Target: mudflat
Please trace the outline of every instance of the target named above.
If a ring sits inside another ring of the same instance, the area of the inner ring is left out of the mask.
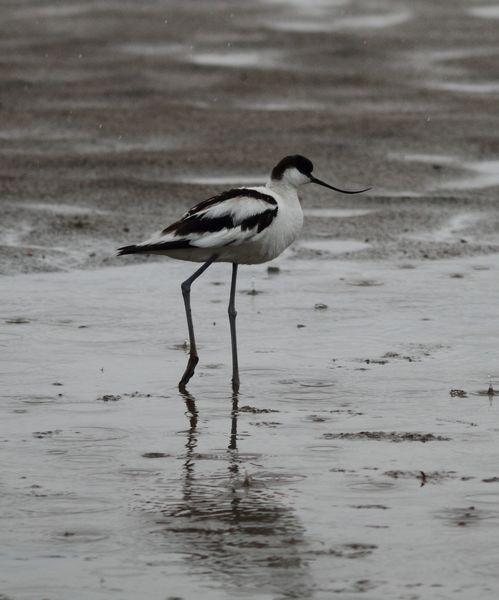
[[[357,2],[339,1],[195,2],[71,1],[60,3],[27,1],[4,3],[1,22],[0,99],[2,113],[0,183],[0,270],[9,273],[115,264],[115,247],[140,240],[167,225],[188,207],[226,187],[265,181],[270,168],[285,154],[301,153],[313,159],[318,175],[340,186],[373,186],[367,197],[343,197],[318,188],[303,190],[305,208],[367,208],[371,212],[335,220],[316,212],[307,216],[304,236],[315,238],[355,239],[371,245],[345,255],[351,258],[430,258],[497,252],[499,221],[496,198],[499,168],[497,55],[499,51],[497,10],[468,2]]]
[[[497,430],[499,271],[498,7],[467,2],[306,0],[251,2],[68,1],[63,2],[5,1],[0,22],[0,261],[2,300],[0,311],[0,439],[3,455],[0,483],[0,600],[176,599],[387,598],[497,598],[499,487]],[[139,241],[168,224],[191,205],[228,187],[264,182],[272,165],[290,152],[310,156],[318,176],[342,188],[372,186],[370,193],[349,198],[310,185],[302,190],[305,224],[302,238],[272,264],[241,268],[237,300],[242,388],[237,396],[230,392],[230,347],[227,314],[230,267],[214,264],[192,289],[192,301],[201,361],[186,394],[176,389],[189,350],[179,283],[193,271],[192,265],[159,258],[115,257],[115,247]]]

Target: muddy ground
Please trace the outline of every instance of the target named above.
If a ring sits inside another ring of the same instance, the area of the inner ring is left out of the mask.
[[[0,258],[2,301],[0,309],[0,441],[4,456],[0,484],[0,600],[174,599],[291,598],[442,599],[497,598],[499,449],[497,437],[499,250],[498,7],[477,2],[286,0],[243,2],[20,1],[2,3],[0,25]],[[298,152],[312,158],[318,176],[342,187],[374,186],[370,193],[352,198],[309,187],[303,190],[305,225],[302,239],[271,265],[241,269],[238,299],[242,389],[236,398],[229,391],[230,356],[227,318],[228,266],[214,264],[193,291],[193,307],[202,360],[186,395],[175,390],[186,359],[185,324],[178,284],[193,270],[189,264],[154,258],[115,258],[115,247],[140,240],[168,223],[195,202],[229,186],[264,181],[271,166],[284,155]]]
[[[1,190],[0,270],[5,273],[60,269],[116,263],[114,247],[139,240],[167,224],[189,206],[229,185],[264,181],[270,169],[283,155],[300,152],[312,158],[321,177],[342,186],[374,186],[368,196],[352,198],[310,188],[303,191],[305,207],[376,208],[374,214],[339,221],[309,216],[304,235],[369,240],[372,245],[362,258],[410,257],[422,259],[493,252],[499,250],[499,221],[496,198],[499,168],[497,55],[499,51],[497,10],[467,1],[361,2],[338,0],[235,2],[94,1],[34,2],[3,2],[0,24]],[[472,216],[456,235],[436,240],[421,239],[421,235],[471,211]]]

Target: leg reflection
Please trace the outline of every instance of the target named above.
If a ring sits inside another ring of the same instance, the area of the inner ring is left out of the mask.
[[[183,495],[185,500],[190,500],[192,496],[192,484],[194,480],[194,452],[196,448],[198,439],[197,433],[198,415],[194,397],[185,389],[179,392],[186,404],[187,409],[186,414],[189,420],[189,427],[187,431],[187,437],[185,445],[186,449],[184,465],[184,476]]]
[[[239,460],[237,444],[238,408],[238,393],[234,392],[232,396],[231,425],[228,448],[229,452],[229,462],[228,466],[229,476],[233,486],[237,485],[237,478],[239,474]],[[232,502],[233,511],[236,511],[239,503],[239,498],[233,489],[234,495]]]
[[[238,407],[238,394],[237,392],[232,395],[231,427],[231,429],[228,448],[231,450],[237,450],[237,433]]]
[[[188,420],[180,497],[165,499],[161,510],[164,535],[169,548],[176,552],[185,553],[189,566],[193,573],[199,574],[226,588],[250,595],[264,591],[270,596],[302,599],[311,597],[312,584],[307,563],[303,555],[303,527],[293,510],[283,500],[283,488],[274,491],[271,476],[257,473],[250,482],[245,475],[246,465],[254,471],[254,459],[264,461],[266,456],[241,454],[238,445],[239,396],[233,393],[228,432],[228,445],[224,451],[211,434],[201,439],[198,427],[199,414],[194,396],[183,390],[181,397],[187,408],[186,415]],[[201,441],[204,451],[198,450]]]

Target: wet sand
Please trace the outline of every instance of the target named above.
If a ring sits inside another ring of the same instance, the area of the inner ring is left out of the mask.
[[[418,259],[485,254],[499,251],[497,103],[498,21],[493,8],[465,2],[377,2],[263,0],[245,5],[221,0],[209,3],[88,1],[42,2],[28,1],[4,3],[1,22],[0,99],[2,113],[0,183],[2,214],[0,229],[0,272],[5,273],[43,271],[118,264],[113,252],[117,246],[135,242],[164,227],[188,207],[227,186],[264,181],[269,170],[283,155],[299,152],[313,158],[319,175],[342,187],[374,186],[367,196],[351,198],[308,187],[303,194],[306,207],[376,209],[369,215],[342,220],[308,218],[304,236],[371,241],[369,250],[348,257],[376,259],[398,256]],[[415,239],[420,232],[430,232],[471,211],[479,217],[450,240]]]
[[[23,2],[4,2],[0,24],[0,208],[1,335],[0,434],[4,456],[0,490],[0,598],[4,600],[116,598],[125,599],[332,598],[495,598],[499,589],[497,535],[499,497],[497,397],[487,387],[499,388],[497,340],[499,244],[497,105],[498,8],[470,2],[360,2],[341,0],[235,2]],[[115,247],[139,240],[167,224],[190,205],[228,186],[260,182],[280,156],[296,152],[311,156],[319,176],[342,187],[373,185],[371,193],[352,199],[310,187],[303,190],[305,226],[302,238],[273,265],[241,269],[238,303],[242,390],[234,399],[229,387],[228,266],[214,265],[192,293],[201,360],[187,396],[175,389],[186,360],[185,325],[178,284],[193,270],[189,265],[161,259],[116,259]]]

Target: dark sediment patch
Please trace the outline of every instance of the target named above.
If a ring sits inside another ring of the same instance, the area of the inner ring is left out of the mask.
[[[360,505],[353,505],[352,508],[358,509],[362,509],[362,510],[366,509],[387,510],[391,507],[379,504],[362,504]]]
[[[120,401],[121,397],[120,395],[106,394],[97,398],[97,400],[105,402],[115,402]]]
[[[27,324],[31,322],[31,320],[23,317],[13,317],[15,318],[10,318],[5,320],[6,325],[7,324]]]
[[[375,287],[384,285],[384,283],[376,280],[360,279],[362,280],[357,280],[347,281],[346,283],[351,286],[358,287]]]
[[[358,543],[349,543],[340,545],[328,549],[311,551],[311,554],[316,555],[324,555],[350,559],[354,559],[366,557],[373,553],[377,546],[372,544]]]
[[[262,414],[274,413],[279,412],[278,410],[274,409],[260,408],[254,407],[248,405],[244,405],[238,409],[239,414],[240,413]]]
[[[384,475],[394,479],[416,479],[420,481],[422,486],[428,483],[440,483],[445,480],[454,479],[458,477],[457,473],[454,471],[421,471],[423,470],[416,471],[390,470],[383,473]]]
[[[451,525],[459,527],[464,527],[477,524],[490,516],[484,511],[479,509],[474,506],[469,506],[467,507],[448,508],[437,513],[437,517],[446,521]]]
[[[53,430],[41,431],[33,432],[33,436],[38,439],[41,439],[50,438],[57,435],[61,433],[61,430],[55,429],[57,430]]]
[[[171,456],[171,455],[165,453],[159,452],[147,452],[142,454],[142,457],[151,459],[158,458],[165,458]]]
[[[134,392],[121,394],[123,395],[122,396],[130,398],[149,398],[153,397],[153,394],[136,391],[135,391]],[[162,395],[154,395],[155,397],[159,397],[166,398],[170,396]]]
[[[434,441],[448,441],[452,438],[431,434],[433,433],[405,432],[395,432],[373,431],[362,431],[360,432],[332,433],[326,433],[322,435],[327,439],[362,440],[388,441],[397,443],[402,442],[419,442],[424,443]]]

